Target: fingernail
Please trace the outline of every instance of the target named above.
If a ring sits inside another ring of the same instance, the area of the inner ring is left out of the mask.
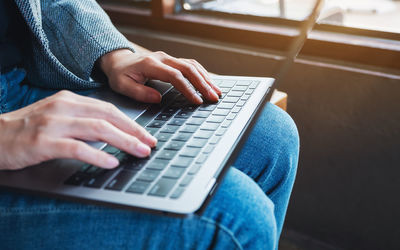
[[[112,168],[113,168],[119,165],[119,163],[118,159],[114,158],[116,157],[110,156],[107,159],[107,163],[106,161],[107,167]]]
[[[196,103],[201,104],[203,103],[203,99],[197,94],[194,95]]]
[[[160,94],[152,92],[149,92],[147,98],[148,96],[148,101],[153,103],[157,103],[160,102],[161,98]]]
[[[146,136],[146,138],[149,143],[151,147],[153,147],[157,144],[157,140],[154,136],[150,135]]]
[[[218,93],[217,93],[220,97],[222,95],[222,91],[218,86],[214,85],[214,87]]]
[[[142,143],[139,143],[137,147],[137,150],[140,155],[144,157],[149,155],[151,150],[150,147]]]

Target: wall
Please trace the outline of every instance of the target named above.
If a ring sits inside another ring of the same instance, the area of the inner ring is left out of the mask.
[[[279,88],[289,94],[288,110],[298,125],[301,141],[301,150],[298,175],[286,221],[286,227],[341,248],[352,249],[397,249],[400,245],[400,201],[399,197],[400,187],[400,78],[394,75],[358,70],[308,59],[298,61],[284,82]],[[230,44],[223,44],[212,41],[194,40],[192,38],[139,30],[122,29],[129,39],[152,50],[163,50],[177,57],[195,58],[203,64],[211,71],[216,73],[234,75],[271,76],[276,63],[276,57],[272,51],[262,51]]]

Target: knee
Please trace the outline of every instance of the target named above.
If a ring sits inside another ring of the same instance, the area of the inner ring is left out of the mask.
[[[277,242],[277,230],[276,221],[274,213],[274,204],[265,194],[257,184],[249,177],[237,169],[231,168],[205,213],[204,216],[209,222],[213,223],[222,230],[225,230],[225,234],[229,236],[239,249],[275,249]]]
[[[263,139],[269,140],[268,150],[273,149],[293,155],[298,155],[299,149],[299,136],[296,124],[290,115],[278,107],[272,104],[268,104],[267,108],[263,112],[260,123],[262,125],[258,128],[260,133],[268,137]]]

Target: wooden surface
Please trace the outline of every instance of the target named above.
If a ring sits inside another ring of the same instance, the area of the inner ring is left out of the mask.
[[[283,92],[276,90],[275,90],[273,94],[271,99],[271,103],[275,104],[277,106],[286,111],[287,107],[287,99],[288,95],[284,92]],[[135,44],[133,44],[134,47],[138,53],[141,53],[146,54],[151,52],[147,49],[139,45]]]

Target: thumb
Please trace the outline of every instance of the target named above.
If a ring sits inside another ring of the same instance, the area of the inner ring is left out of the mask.
[[[139,83],[128,77],[122,77],[115,83],[110,85],[113,90],[119,93],[129,97],[135,100],[140,102],[151,103],[159,103],[161,100],[161,94],[156,90],[152,88],[145,86],[141,83]]]

